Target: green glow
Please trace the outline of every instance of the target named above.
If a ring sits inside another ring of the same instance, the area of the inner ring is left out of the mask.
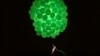
[[[55,36],[57,36],[61,33],[59,32],[63,32],[66,28],[68,23],[67,15],[68,17],[68,12],[65,11],[67,11],[67,7],[64,3],[63,0],[35,0],[32,4],[31,9],[30,7],[29,13],[31,20],[35,21],[33,23],[33,25],[34,27],[37,35],[40,36],[42,36],[42,38],[50,38],[50,37],[54,39],[57,37]]]

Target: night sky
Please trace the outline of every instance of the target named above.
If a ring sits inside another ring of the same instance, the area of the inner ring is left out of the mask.
[[[40,36],[37,36],[35,30],[34,32],[34,27],[32,25],[33,21],[30,18],[28,12],[30,8],[31,4],[34,0],[11,0],[9,1],[1,1],[3,2],[1,6],[2,6],[3,11],[1,11],[3,16],[2,25],[2,44],[1,51],[2,55],[0,56],[32,56],[45,55],[49,56],[51,53],[52,48],[52,44],[56,45],[57,48],[64,51],[67,55],[68,56],[98,56],[96,55],[100,53],[100,37],[98,31],[100,24],[98,24],[97,19],[100,19],[97,14],[99,13],[98,10],[100,9],[98,5],[100,4],[95,0],[91,1],[83,0],[64,0],[64,2],[68,7],[68,14],[69,14],[67,18],[68,18],[68,26],[64,32],[62,33],[55,39],[47,38],[49,39],[44,39]]]

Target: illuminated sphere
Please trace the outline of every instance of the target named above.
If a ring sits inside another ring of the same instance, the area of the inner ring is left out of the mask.
[[[68,16],[67,9],[67,5],[66,7],[63,1],[64,0],[35,0],[32,4],[31,9],[30,7],[29,13],[31,20],[33,20],[34,21],[32,25],[33,25],[37,35],[40,36],[42,36],[42,38],[50,38],[50,37],[54,39],[57,37],[55,36],[57,36],[61,33],[59,32],[63,32],[67,26],[68,21],[67,16]]]

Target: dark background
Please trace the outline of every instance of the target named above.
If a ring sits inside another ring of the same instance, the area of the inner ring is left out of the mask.
[[[64,0],[65,4],[68,6],[68,10],[67,10],[69,14],[68,17],[68,26],[65,31],[58,36],[57,37],[57,38],[53,40],[54,39],[44,39],[38,36],[36,36],[36,34],[32,25],[32,20],[31,22],[28,12],[29,8],[30,10],[31,2],[32,4],[33,0],[10,0],[8,1],[2,1],[2,8],[0,9],[4,9],[1,11],[3,16],[2,25],[2,39],[1,56],[28,56],[47,55],[47,56],[51,53],[52,45],[53,44],[54,44],[58,47],[57,48],[62,50],[65,51],[68,56],[95,56],[99,55],[100,51],[100,38],[98,29],[99,30],[98,26],[100,26],[97,21],[98,21],[99,12],[98,12],[100,8],[99,4],[100,3],[95,1],[97,0],[89,0],[91,1],[85,0]]]

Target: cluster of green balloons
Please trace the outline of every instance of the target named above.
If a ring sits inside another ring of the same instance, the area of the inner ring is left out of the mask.
[[[32,2],[32,6],[30,8],[29,13],[31,20],[35,21],[33,23],[33,25],[37,35],[40,36],[42,36],[42,38],[51,38],[55,39],[56,37],[57,36],[61,33],[59,32],[63,32],[67,26],[68,21],[67,16],[68,16],[67,7],[64,3],[63,0],[36,0]]]

